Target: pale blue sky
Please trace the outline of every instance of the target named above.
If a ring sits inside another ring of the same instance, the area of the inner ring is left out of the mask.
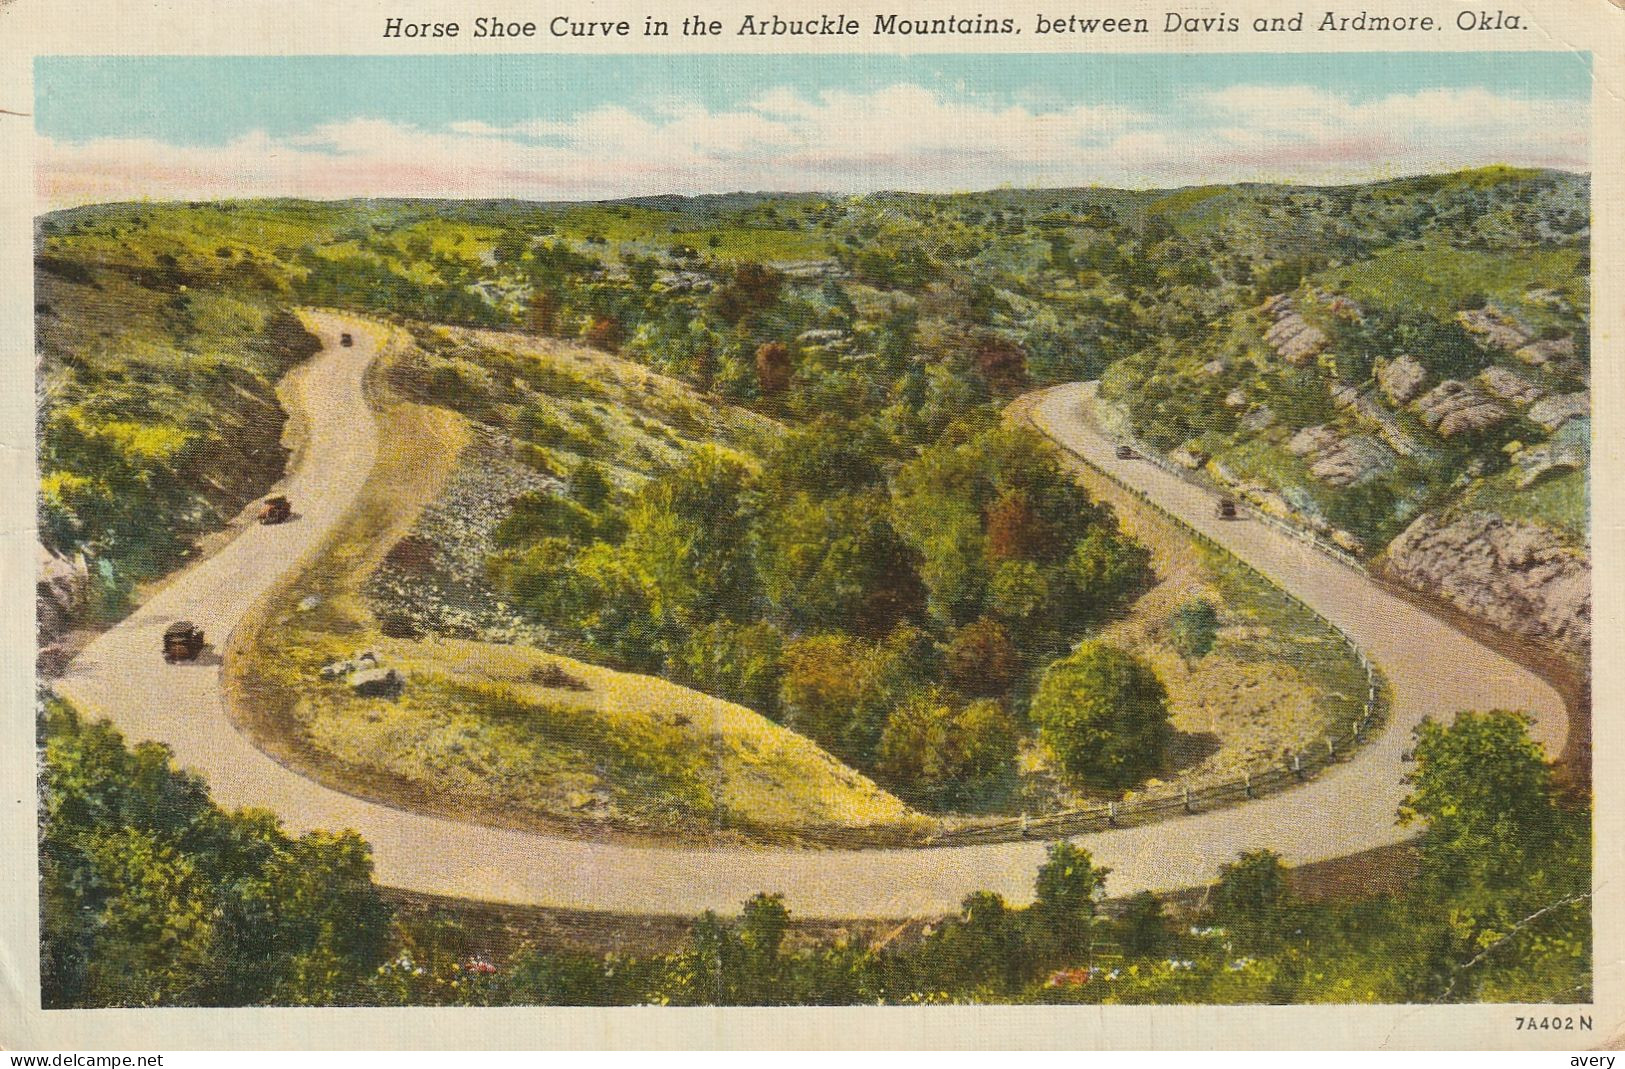
[[[1493,53],[1414,53],[1169,55],[681,56],[621,56],[611,61],[588,55],[370,57],[41,57],[36,66],[37,129],[52,138],[151,137],[177,144],[220,144],[254,128],[275,135],[302,132],[319,125],[363,116],[431,128],[473,118],[498,125],[542,117],[564,119],[609,102],[643,110],[660,103],[690,102],[714,111],[741,106],[769,87],[786,87],[810,96],[827,89],[872,90],[903,82],[936,88],[990,105],[1027,104],[1043,110],[1083,102],[1162,110],[1178,122],[1177,100],[1196,92],[1235,85],[1286,86],[1312,84],[1359,101],[1429,88],[1481,88],[1498,93],[1586,102],[1591,91],[1588,53]]]
[[[684,56],[494,55],[391,57],[41,57],[36,62],[36,124],[42,139],[41,188],[50,200],[243,193],[580,196],[754,188],[852,190],[879,188],[959,189],[1008,184],[1166,185],[1250,179],[1336,180],[1498,162],[1585,169],[1591,73],[1585,53],[1424,53],[1161,55]]]

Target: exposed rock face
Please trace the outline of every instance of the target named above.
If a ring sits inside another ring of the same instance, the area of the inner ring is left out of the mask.
[[[89,574],[86,562],[82,555],[71,560],[53,552],[37,541],[36,615],[39,651],[38,666],[41,674],[54,674],[66,666],[67,654],[55,645],[56,640],[70,630],[86,602],[89,590]]]
[[[1200,469],[1209,459],[1206,453],[1191,443],[1173,450],[1168,456],[1171,461],[1190,470]]]
[[[1571,419],[1579,417],[1588,417],[1590,413],[1589,393],[1585,391],[1575,393],[1550,396],[1531,406],[1527,413],[1528,418],[1549,431],[1555,431]]]
[[[1504,400],[1521,405],[1530,404],[1540,399],[1544,393],[1540,386],[1524,377],[1501,367],[1491,367],[1485,371],[1481,377],[1485,388],[1491,393]]]
[[[1510,351],[1518,350],[1529,343],[1531,339],[1529,332],[1513,317],[1491,304],[1481,309],[1458,312],[1457,319],[1463,328],[1477,337],[1482,344]]]
[[[1490,399],[1469,383],[1458,380],[1447,380],[1436,387],[1416,403],[1422,422],[1445,438],[1464,432],[1479,430],[1493,426],[1508,418],[1508,412],[1502,405]]]
[[[1272,409],[1266,405],[1259,405],[1244,415],[1241,421],[1243,427],[1250,430],[1262,430],[1274,424],[1277,419]]]
[[[1404,430],[1396,418],[1370,397],[1357,395],[1346,406],[1363,421],[1374,428],[1394,451],[1401,456],[1413,456],[1419,451],[1419,447]]]
[[[1558,339],[1535,341],[1516,350],[1515,355],[1526,363],[1538,367],[1550,367],[1555,371],[1566,374],[1573,371],[1577,362],[1574,342],[1572,336]]]
[[[1427,371],[1414,356],[1403,355],[1375,371],[1380,388],[1394,404],[1404,404],[1414,398],[1426,382]]]
[[[1310,324],[1299,315],[1291,296],[1280,294],[1272,297],[1263,304],[1262,310],[1276,321],[1265,333],[1265,341],[1288,363],[1303,366],[1329,345],[1329,339],[1320,329]]]
[[[1354,485],[1391,470],[1395,462],[1395,454],[1377,440],[1364,434],[1340,439],[1336,445],[1322,452],[1311,467],[1311,473],[1326,483],[1337,486]]]
[[[1518,473],[1517,484],[1520,489],[1526,489],[1551,473],[1584,469],[1590,460],[1588,443],[1567,435],[1560,435],[1541,445],[1520,450],[1512,459]],[[1564,426],[1566,430],[1584,421],[1572,421]]]
[[[1302,457],[1325,450],[1337,442],[1339,436],[1331,428],[1322,425],[1303,428],[1288,441],[1287,447],[1293,454]]]
[[[71,560],[54,552],[37,542],[37,573],[36,586],[39,635],[41,642],[61,634],[70,628],[76,613],[85,605],[89,584],[88,566],[82,555]]]
[[[1226,369],[1226,365],[1224,361],[1220,360],[1213,360],[1201,366],[1200,370],[1204,376],[1211,377],[1215,377],[1223,373]]]
[[[1587,551],[1564,543],[1558,535],[1548,529],[1476,511],[1446,524],[1430,513],[1419,518],[1387,547],[1384,570],[1391,578],[1442,600],[1511,634],[1535,638],[1583,653],[1590,648],[1591,575]]]
[[[1318,328],[1308,323],[1294,312],[1279,321],[1266,332],[1265,339],[1284,360],[1292,365],[1305,365],[1329,345],[1328,337]]]
[[[1301,457],[1313,457],[1310,472],[1317,478],[1331,485],[1342,486],[1353,485],[1394,468],[1395,454],[1374,438],[1363,435],[1344,437],[1325,425],[1301,429],[1288,443],[1288,450]]]
[[[357,696],[394,697],[400,694],[404,687],[404,680],[395,669],[375,669],[354,672],[349,678],[349,685]]]

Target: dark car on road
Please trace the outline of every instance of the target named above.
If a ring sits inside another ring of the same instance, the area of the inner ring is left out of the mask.
[[[1116,448],[1116,459],[1127,460],[1137,459],[1139,455],[1134,448],[1128,445],[1118,445]]]
[[[349,347],[353,345],[353,339],[351,334],[347,332],[341,334],[340,343],[342,347]]]
[[[1216,503],[1216,516],[1221,519],[1236,519],[1238,515],[1237,503],[1233,498],[1223,497]]]
[[[287,497],[279,495],[268,498],[264,503],[259,514],[259,523],[266,525],[280,524],[287,521],[291,516],[291,505]]]
[[[163,654],[165,661],[172,664],[181,661],[191,661],[197,659],[205,646],[204,632],[189,620],[180,620],[170,625],[165,631],[163,637]]]

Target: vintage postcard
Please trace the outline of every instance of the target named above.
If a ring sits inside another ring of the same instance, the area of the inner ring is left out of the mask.
[[[1344,10],[913,4],[843,10],[641,5],[59,5],[1,6],[5,310],[7,689],[0,1047],[518,1046],[1602,1047],[1625,1036],[1618,916],[1619,687],[1591,652],[1617,645],[1618,523],[1608,494],[1620,330],[1625,13],[1600,0],[1469,10],[1443,2]]]

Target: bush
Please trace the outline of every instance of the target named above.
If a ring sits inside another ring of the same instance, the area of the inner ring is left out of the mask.
[[[1020,671],[1019,654],[1002,624],[984,617],[958,630],[948,645],[945,658],[948,678],[958,690],[968,695],[992,697],[1007,693]]]
[[[1290,900],[1285,868],[1278,854],[1266,849],[1244,853],[1235,861],[1221,867],[1219,880],[1213,891],[1213,918],[1230,931],[1240,944],[1252,950],[1269,950],[1279,939]]]
[[[1214,606],[1207,600],[1199,598],[1184,604],[1175,611],[1170,622],[1170,636],[1175,649],[1187,660],[1199,659],[1211,651],[1215,643],[1218,629],[1218,614]]]
[[[965,799],[992,777],[1008,769],[1016,754],[1017,728],[1000,703],[982,698],[958,708],[942,691],[933,688],[917,693],[891,712],[881,737],[878,770],[902,795],[932,804],[949,804]]]
[[[1066,772],[1100,788],[1119,792],[1137,784],[1159,766],[1171,731],[1166,690],[1149,667],[1127,653],[1098,641],[1082,643],[1071,656],[1053,663],[1045,673],[1032,705],[1032,714],[1040,724],[1042,736]]]
[[[783,640],[779,632],[769,624],[735,625],[724,620],[695,630],[681,649],[672,667],[677,681],[769,716],[777,714]]]

